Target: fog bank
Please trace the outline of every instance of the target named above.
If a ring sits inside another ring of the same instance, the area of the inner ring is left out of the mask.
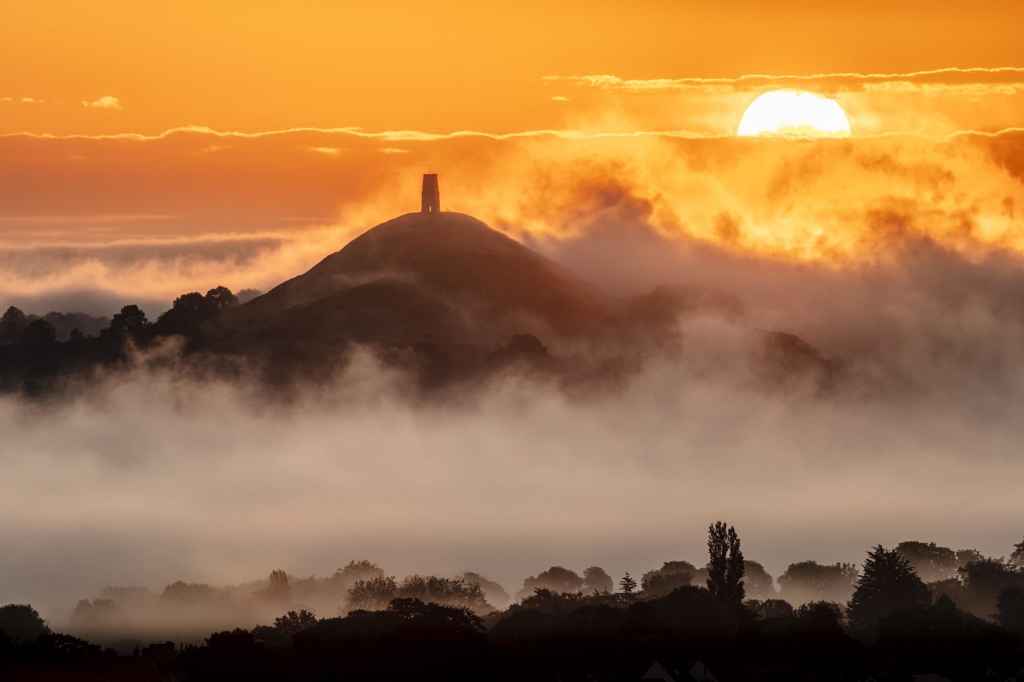
[[[463,395],[427,404],[409,399],[404,378],[380,367],[368,353],[358,355],[332,386],[287,405],[266,403],[249,383],[196,383],[164,370],[139,369],[102,382],[74,398],[40,406],[7,396],[0,401],[0,545],[17,550],[0,554],[0,602],[31,602],[59,624],[78,598],[96,595],[106,585],[144,585],[157,589],[174,580],[229,584],[263,576],[276,567],[295,575],[328,574],[351,559],[371,558],[391,574],[479,571],[513,589],[544,567],[601,565],[615,576],[649,570],[672,558],[704,562],[703,534],[709,521],[723,517],[740,528],[747,557],[761,561],[775,576],[795,560],[859,561],[868,545],[918,538],[1000,555],[1019,537],[1022,424],[1006,415],[971,410],[971,395],[938,394],[865,400],[850,391],[822,397],[804,391],[777,392],[755,387],[735,361],[741,332],[721,320],[697,318],[683,324],[698,361],[654,359],[619,391],[588,398],[571,397],[545,382],[509,376]],[[999,389],[1007,407],[1022,397],[1018,385]]]

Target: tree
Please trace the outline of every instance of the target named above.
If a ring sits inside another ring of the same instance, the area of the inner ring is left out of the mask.
[[[745,594],[743,579],[745,567],[740,540],[735,528],[720,521],[709,525],[707,544],[709,556],[707,587],[712,596],[723,603],[738,610],[742,607]]]
[[[33,346],[48,346],[54,344],[57,339],[56,330],[53,325],[40,318],[32,321],[23,329],[21,336],[21,343]]]
[[[9,604],[0,608],[0,631],[16,642],[31,642],[48,633],[49,629],[36,610],[27,604]]]
[[[116,338],[122,338],[130,337],[137,340],[141,338],[150,325],[145,313],[135,304],[124,306],[112,319],[107,331]]]
[[[14,342],[20,339],[22,333],[27,326],[29,321],[25,313],[15,306],[10,306],[6,311],[0,320],[0,341]]]
[[[952,549],[936,545],[934,542],[928,543],[917,541],[903,541],[895,548],[908,560],[915,571],[922,580],[929,583],[944,580],[954,576],[960,565],[956,553]]]
[[[287,574],[284,570],[276,569],[271,572],[268,579],[268,585],[263,595],[268,599],[275,601],[287,601],[290,593],[289,581]]]
[[[227,287],[221,286],[217,286],[207,292],[205,298],[212,309],[219,311],[232,306],[238,305],[239,300]]]
[[[638,583],[632,577],[628,570],[620,581],[620,590],[629,598],[631,598],[635,591]]]
[[[997,604],[999,622],[1006,629],[1024,636],[1024,587],[1010,587],[1000,593]]]
[[[844,603],[852,596],[858,574],[855,565],[846,563],[838,563],[831,565],[823,565],[813,561],[803,561],[789,565],[784,573],[778,579],[782,597],[793,604],[815,601],[828,601]]]
[[[603,568],[596,566],[591,566],[584,570],[584,586],[588,592],[596,593],[609,593],[613,591],[614,585],[612,578]]]
[[[488,613],[495,610],[485,599],[481,586],[477,583],[468,583],[462,580],[431,576],[412,575],[405,578],[397,588],[395,599],[415,599],[424,603],[437,604],[459,608],[466,608],[478,613]]]
[[[1010,563],[1019,568],[1024,569],[1024,539],[1022,539],[1020,543],[1015,544],[1010,557]]]
[[[678,588],[691,585],[696,572],[695,566],[685,561],[670,561],[664,563],[661,568],[644,573],[641,579],[641,587],[646,598],[657,598],[668,594]]]
[[[571,570],[560,566],[554,566],[537,575],[525,578],[523,588],[519,594],[520,600],[534,593],[536,589],[547,589],[553,592],[567,593],[578,592],[582,590],[584,583],[583,578]]]
[[[822,601],[804,603],[793,612],[797,620],[799,629],[805,632],[824,633],[837,633],[842,631],[842,609],[837,603]]]
[[[351,609],[358,609],[377,610],[385,608],[389,603],[397,597],[398,589],[397,580],[393,577],[378,576],[365,580],[357,580],[348,591],[348,604]]]
[[[927,587],[914,571],[909,561],[897,549],[889,550],[879,545],[869,552],[855,591],[848,605],[848,618],[853,628],[865,631],[873,631],[882,619],[896,612],[926,606],[931,603],[931,596]]]
[[[304,608],[299,611],[289,611],[285,614],[275,619],[274,627],[278,630],[288,635],[292,635],[314,625],[318,622],[314,613]]]
[[[769,599],[775,596],[774,581],[772,577],[759,562],[748,560],[744,562],[744,578],[745,590],[752,598],[763,599]]]
[[[956,556],[959,569],[974,561],[980,561],[985,558],[977,549],[961,549],[956,551]]]
[[[1024,587],[1024,573],[1000,559],[985,559],[978,561],[972,561],[959,570],[960,580],[963,586],[969,610],[981,617],[991,617],[996,608],[999,595],[1009,587]]]
[[[487,602],[498,609],[505,609],[512,600],[507,592],[500,584],[485,577],[475,572],[465,572],[461,579],[468,585],[474,585],[479,586]]]
[[[745,602],[745,606],[755,617],[763,620],[770,619],[788,618],[793,616],[794,610],[792,606],[784,600],[778,599],[768,599],[766,600],[749,600]]]
[[[237,298],[227,287],[219,286],[208,291],[205,296],[197,292],[186,293],[175,299],[171,309],[160,316],[153,331],[158,335],[182,335],[191,340],[197,340],[201,337],[204,324],[215,318],[225,309],[239,304]]]

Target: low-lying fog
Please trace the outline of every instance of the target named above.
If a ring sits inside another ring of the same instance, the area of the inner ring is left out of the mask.
[[[509,377],[440,404],[412,402],[400,376],[378,366],[369,354],[359,354],[331,389],[312,392],[295,403],[267,403],[250,383],[199,383],[144,366],[50,405],[0,398],[0,577],[0,602],[30,602],[59,626],[79,598],[94,596],[107,585],[145,585],[157,590],[175,579],[223,584],[263,577],[276,567],[295,575],[329,574],[352,559],[372,558],[390,574],[481,572],[516,592],[524,578],[552,565],[605,567],[617,580],[625,570],[638,574],[673,558],[703,564],[706,524],[721,517],[738,526],[748,558],[761,561],[776,577],[790,561],[859,561],[868,545],[918,538],[999,555],[1020,538],[1023,423],[1012,417],[1022,395],[1019,385],[1002,383],[998,395],[923,392],[867,398],[856,389],[818,397],[808,390],[766,391],[747,381],[737,361],[745,333],[720,320],[699,317],[683,324],[695,361],[652,361],[620,390],[573,398],[540,380]]]

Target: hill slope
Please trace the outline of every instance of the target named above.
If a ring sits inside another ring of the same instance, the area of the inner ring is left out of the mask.
[[[378,321],[378,333],[352,328],[353,336],[402,343],[437,326],[496,338],[522,331],[574,335],[587,332],[607,316],[608,305],[600,295],[546,258],[466,214],[445,212],[432,214],[409,213],[372,228],[304,274],[287,281],[240,308],[233,316],[233,322],[248,327],[274,327],[280,316],[301,310],[310,315],[329,315],[318,327],[330,327],[330,319],[343,309],[337,324],[352,324],[355,317]],[[396,287],[407,289],[408,300],[397,306]],[[438,324],[438,314],[452,316],[452,321]],[[387,288],[365,286],[389,281]],[[344,335],[344,329],[335,329],[331,336]]]

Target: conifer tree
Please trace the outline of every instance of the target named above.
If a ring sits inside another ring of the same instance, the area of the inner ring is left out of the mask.
[[[848,618],[852,627],[861,630],[870,630],[876,627],[882,619],[895,612],[929,605],[931,598],[928,588],[915,572],[909,561],[897,550],[887,550],[879,544],[869,552],[855,591],[848,606]]]
[[[620,587],[623,593],[628,597],[632,597],[636,589],[637,585],[636,581],[631,576],[628,570],[620,581]]]

